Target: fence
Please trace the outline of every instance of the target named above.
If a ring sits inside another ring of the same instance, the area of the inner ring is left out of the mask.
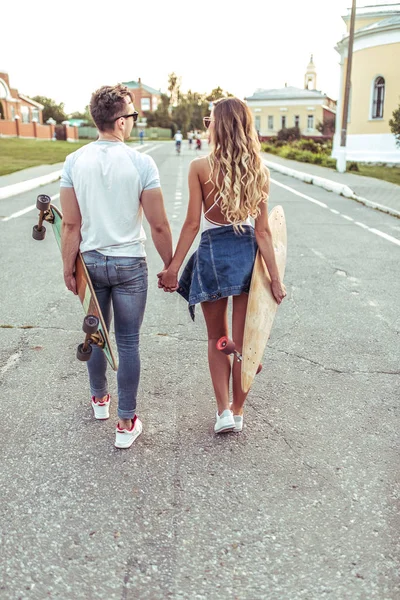
[[[157,139],[164,138],[171,139],[171,130],[168,128],[163,128],[152,127],[144,129],[144,139]],[[78,128],[79,135],[79,139],[97,139],[98,135],[97,129],[93,127],[88,127],[82,126]],[[136,127],[132,129],[131,135],[131,139],[139,139],[139,134],[140,128]]]
[[[64,140],[72,142],[79,140],[78,128],[73,126],[65,125],[43,125],[36,122],[28,123],[23,123],[18,119],[11,121],[0,119],[0,137],[17,137],[31,139],[44,139],[51,140],[55,137],[59,140]]]

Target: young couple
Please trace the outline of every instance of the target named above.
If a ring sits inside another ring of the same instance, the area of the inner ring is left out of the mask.
[[[62,250],[65,284],[76,294],[74,268],[77,252],[81,251],[93,283],[106,323],[110,327],[112,305],[119,360],[118,379],[118,418],[115,447],[127,449],[142,432],[142,424],[136,414],[136,399],[140,372],[139,335],[147,297],[147,269],[142,222],[142,211],[149,223],[154,244],[164,264],[163,270],[158,274],[160,287],[169,292],[178,291],[187,300],[194,319],[194,305],[200,302],[207,326],[209,366],[217,402],[215,432],[241,431],[243,424],[243,407],[246,397],[241,388],[240,365],[216,349],[217,340],[228,333],[227,311],[228,297],[233,296],[232,337],[238,350],[241,351],[248,294],[257,245],[270,272],[272,292],[278,304],[286,296],[285,288],[279,277],[268,223],[267,204],[269,189],[269,175],[259,156],[259,144],[250,111],[242,101],[233,97],[216,101],[210,116],[204,119],[210,135],[211,151],[208,157],[196,159],[191,163],[189,173],[189,203],[187,215],[174,256],[170,227],[166,216],[157,168],[152,158],[138,152],[125,144],[138,115],[134,108],[132,95],[126,86],[103,86],[92,95],[90,109],[99,132],[98,140],[83,147],[66,158],[61,179],[61,204],[63,212]],[[92,407],[96,419],[108,419],[110,404],[106,374],[106,360],[101,350],[95,347],[88,365]],[[190,259],[178,282],[178,273],[202,222],[203,230],[199,247]],[[229,382],[232,373],[233,401],[229,403]],[[255,228],[250,221],[250,217],[255,218]]]

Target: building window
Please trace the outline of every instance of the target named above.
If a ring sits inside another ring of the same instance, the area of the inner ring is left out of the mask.
[[[374,82],[373,96],[372,115],[373,119],[379,118],[383,118],[384,97],[385,93],[385,81],[383,77],[377,77]]]
[[[157,110],[158,104],[158,100],[157,96],[154,96],[153,94],[152,99],[152,109],[153,111]]]
[[[284,116],[281,116],[281,128],[284,129],[286,128],[286,116],[282,115]]]
[[[35,121],[38,123],[40,122],[39,115],[39,110],[37,108],[33,108],[32,111],[32,122]]]
[[[258,116],[255,116],[255,128],[257,132],[260,132],[261,124],[261,118],[258,114]]]
[[[313,130],[314,128],[314,115],[308,115],[307,120],[307,127],[309,130]]]
[[[15,119],[15,110],[14,106],[11,106],[11,120],[14,121]]]
[[[149,111],[150,111],[150,98],[142,98],[141,101],[141,108],[142,112]]]
[[[0,79],[0,98],[5,99],[7,98],[7,89],[4,83]]]
[[[30,122],[30,118],[29,109],[27,106],[21,106],[21,114],[22,120],[21,118],[22,123],[28,123]]]
[[[294,120],[294,126],[296,127],[300,127],[300,117],[299,115],[295,115]]]
[[[273,130],[274,128],[273,120],[273,116],[271,115],[269,115],[268,118],[268,128],[269,130]]]

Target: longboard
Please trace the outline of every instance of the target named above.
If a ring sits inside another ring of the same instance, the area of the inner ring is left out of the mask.
[[[267,268],[258,249],[256,256],[251,282],[245,321],[244,335],[242,353],[241,385],[244,392],[248,391],[259,368],[268,341],[278,305],[272,294],[271,287],[271,282]],[[284,212],[282,206],[276,206],[271,210],[268,219],[272,235],[273,245],[280,278],[283,280],[286,265],[287,247],[287,232]]]
[[[90,321],[90,317],[94,317],[98,319],[98,324],[94,332],[87,337],[90,343],[99,346],[103,351],[112,369],[116,371],[118,367],[111,345],[107,328],[94,290],[93,285],[82,256],[79,251],[76,261],[75,270],[75,275],[78,295],[86,317],[85,321]],[[44,239],[45,229],[42,223],[45,221],[51,224],[58,246],[61,252],[61,239],[62,213],[58,208],[51,204],[49,196],[43,195],[38,196],[37,206],[41,212],[39,216],[39,225],[33,228],[33,238],[39,240]],[[85,356],[85,352],[79,354],[80,345],[78,349],[78,357],[82,360],[88,360]]]

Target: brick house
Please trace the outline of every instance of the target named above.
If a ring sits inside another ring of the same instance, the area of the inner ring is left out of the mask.
[[[42,116],[43,106],[31,99],[19,93],[17,89],[10,87],[9,77],[8,73],[0,71],[0,120],[14,121],[16,116],[20,117],[21,123],[25,124],[35,122],[43,125],[43,120]]]
[[[43,124],[43,105],[42,105],[28,97],[19,93],[17,89],[10,87],[9,76],[7,72],[0,71],[0,137],[15,137],[39,139],[54,139],[55,129],[55,124]],[[68,141],[76,141],[78,138],[78,128],[64,125],[62,127],[61,138],[57,132],[57,139],[65,139]]]
[[[122,82],[122,84],[128,87],[133,92],[135,109],[139,112],[139,116],[141,117],[145,116],[147,111],[155,111],[161,98],[161,91],[153,88],[142,83],[140,77],[136,83],[136,81]]]

